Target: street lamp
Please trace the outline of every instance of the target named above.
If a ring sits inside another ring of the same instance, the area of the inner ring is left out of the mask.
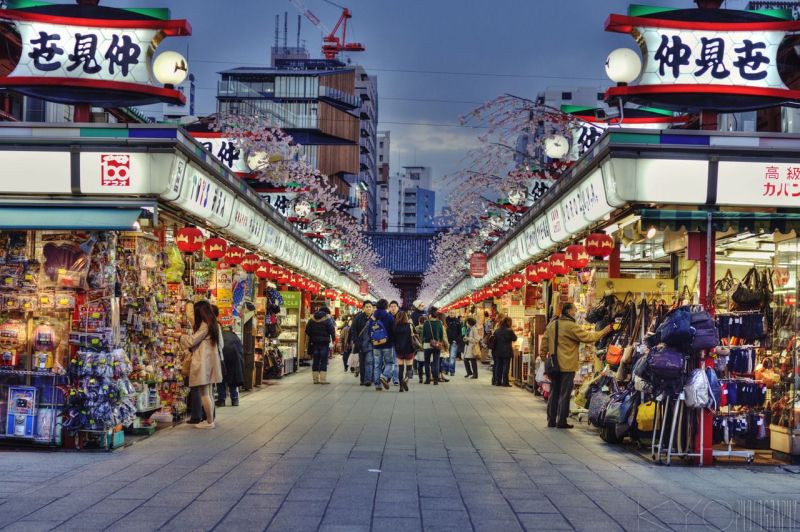
[[[544,139],[544,148],[546,156],[551,159],[561,159],[569,153],[570,148],[569,141],[563,135],[557,134],[552,134]]]
[[[640,57],[634,50],[627,48],[618,48],[610,53],[607,58],[605,64],[606,75],[619,86],[623,86],[637,79],[641,73],[642,63]]]
[[[186,78],[188,74],[188,65],[187,61],[180,53],[172,51],[166,51],[157,56],[152,65],[153,74],[157,80],[167,88],[174,89],[176,85],[180,85]]]

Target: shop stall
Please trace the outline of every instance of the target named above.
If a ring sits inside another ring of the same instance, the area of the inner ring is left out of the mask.
[[[800,403],[797,391],[797,232],[800,213],[796,205],[799,137],[779,134],[746,134],[693,131],[609,131],[574,167],[563,176],[491,254],[484,279],[463,278],[439,304],[451,305],[464,300],[493,300],[512,313],[514,299],[523,299],[523,287],[509,298],[496,293],[506,278],[525,273],[527,287],[535,286],[534,313],[548,320],[558,313],[560,302],[576,302],[579,322],[588,329],[614,324],[614,331],[604,342],[583,347],[581,368],[576,379],[576,411],[593,420],[607,441],[650,437],[654,459],[663,461],[679,455],[707,465],[716,460],[796,460]],[[697,322],[683,342],[658,341],[660,328],[682,312]],[[713,397],[704,403],[685,400],[700,378],[699,370],[709,379]],[[674,378],[667,379],[652,363],[672,356],[677,362]],[[532,326],[530,345],[535,345],[544,325]],[[566,260],[585,253],[581,260],[562,270]],[[604,425],[601,417],[610,403],[612,414]],[[522,357],[517,372],[521,380],[525,376]],[[641,412],[643,427],[637,428],[636,413]],[[620,421],[620,404],[626,417]]]
[[[179,337],[191,331],[188,304],[206,298],[220,309],[219,320],[243,338],[249,388],[260,383],[262,377],[279,377],[297,370],[299,346],[303,343],[299,302],[304,294],[329,286],[346,293],[357,294],[358,285],[278,215],[251,190],[178,129],[159,126],[92,126],[4,124],[0,144],[0,162],[4,177],[0,186],[0,367],[0,440],[59,445],[112,447],[124,444],[125,432],[151,435],[159,424],[182,420],[187,408]]]

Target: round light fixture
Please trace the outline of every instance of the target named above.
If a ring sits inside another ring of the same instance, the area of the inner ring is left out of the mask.
[[[334,251],[341,249],[342,245],[342,240],[338,238],[334,238],[330,240],[329,245],[330,249]]]
[[[608,56],[605,63],[605,68],[607,76],[614,82],[621,85],[631,83],[639,77],[642,66],[642,62],[637,52],[629,48],[619,48],[612,51]]]
[[[511,205],[515,206],[519,206],[524,203],[527,196],[527,192],[524,188],[520,187],[515,187],[508,191],[508,200]]]
[[[544,139],[544,147],[546,156],[552,159],[561,159],[569,153],[570,147],[569,142],[563,135],[557,134],[552,134]]]
[[[311,212],[312,208],[310,202],[304,199],[299,199],[294,202],[294,210],[297,216],[301,218],[305,218],[309,216]]]
[[[497,230],[502,229],[505,223],[505,221],[503,217],[499,215],[489,216],[489,223],[491,227]]]
[[[648,230],[646,234],[646,235],[648,239],[653,239],[651,238],[655,237],[657,231],[655,227],[651,226]]]
[[[308,232],[315,233],[323,233],[325,229],[325,225],[323,220],[318,218],[314,220],[309,224],[308,228]]]
[[[154,77],[162,84],[169,88],[173,88],[183,82],[188,75],[188,65],[187,61],[180,53],[173,51],[165,51],[155,58],[152,64],[152,69]]]

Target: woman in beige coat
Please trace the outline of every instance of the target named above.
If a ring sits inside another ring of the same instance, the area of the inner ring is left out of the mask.
[[[201,396],[202,405],[207,421],[195,424],[197,428],[211,429],[215,428],[213,397],[212,387],[223,380],[219,348],[221,340],[220,330],[211,305],[206,301],[199,301],[194,304],[194,333],[190,336],[184,335],[181,339],[181,345],[191,352],[191,362],[189,374],[189,386],[198,389]]]

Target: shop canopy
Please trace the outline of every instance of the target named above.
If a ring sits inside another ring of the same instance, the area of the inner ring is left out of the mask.
[[[666,230],[677,231],[682,230],[704,232],[708,229],[708,215],[711,214],[711,224],[714,231],[722,232],[733,230],[738,232],[767,233],[779,232],[787,233],[794,229],[800,233],[800,213],[733,212],[729,211],[722,212],[706,210],[642,209],[638,211],[641,218],[642,227],[653,227],[662,231]]]
[[[59,207],[0,207],[0,230],[110,230],[129,231],[135,229],[135,225],[141,213],[141,209]]]

